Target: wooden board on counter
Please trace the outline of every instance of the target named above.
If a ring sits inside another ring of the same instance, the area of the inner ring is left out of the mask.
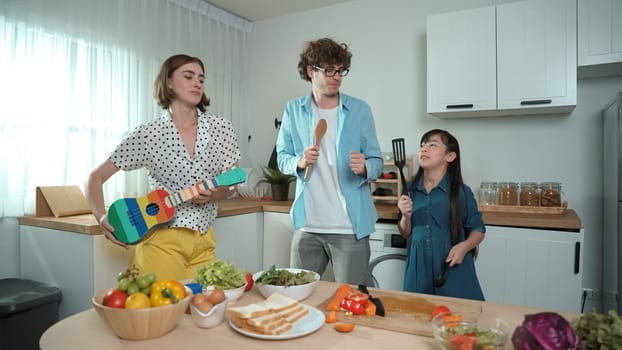
[[[531,214],[563,214],[567,208],[567,202],[564,202],[561,207],[552,207],[530,206],[519,206],[497,205],[478,205],[478,209],[482,212],[503,212],[508,213]]]
[[[424,294],[416,294],[397,291],[384,290],[369,288],[370,295],[375,298],[379,298],[382,303],[385,310],[385,316],[348,315],[344,312],[338,312],[338,322],[352,323],[374,328],[378,328],[398,332],[433,337],[430,319],[431,313],[435,307],[441,304],[447,306],[452,312],[473,312],[479,315],[482,311],[482,302],[464,299],[442,297]],[[330,297],[317,306],[321,310],[326,313],[325,307],[330,301]]]

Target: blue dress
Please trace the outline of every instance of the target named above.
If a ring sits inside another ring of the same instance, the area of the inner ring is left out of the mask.
[[[478,300],[485,300],[476,273],[472,251],[464,256],[463,262],[448,269],[446,283],[441,288],[435,288],[433,281],[441,273],[451,246],[449,208],[451,175],[446,174],[439,184],[428,193],[424,187],[422,178],[419,182],[415,190],[408,193],[413,201],[412,227],[408,250],[404,280],[404,291]],[[461,240],[465,239],[464,235],[474,231],[485,232],[485,226],[481,214],[478,210],[473,191],[466,185],[462,185],[459,198],[464,229],[461,235]]]

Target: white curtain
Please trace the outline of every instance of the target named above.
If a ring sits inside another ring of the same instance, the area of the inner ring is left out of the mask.
[[[205,65],[206,92],[211,99],[210,112],[232,120],[239,136],[247,134],[246,89],[242,82],[246,75],[251,23],[214,8],[198,0],[3,0],[0,4],[0,150],[0,216],[18,216],[34,213],[35,186],[62,185],[78,185],[84,189],[89,172],[106,159],[121,137],[136,126],[161,114],[162,110],[156,105],[152,96],[153,82],[163,60],[174,54],[183,53],[202,58]],[[104,187],[107,204],[122,196],[145,195],[148,190],[145,172],[139,171],[125,173],[119,171]]]

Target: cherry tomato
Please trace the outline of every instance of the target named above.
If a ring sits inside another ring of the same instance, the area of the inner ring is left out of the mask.
[[[246,272],[245,276],[247,283],[247,284],[244,291],[247,292],[251,290],[253,286],[254,283],[252,275],[250,272]]]
[[[450,309],[446,306],[444,305],[440,305],[436,307],[435,307],[431,315],[431,318],[433,318],[438,315],[441,314],[446,313],[450,313]]]
[[[118,289],[112,289],[104,296],[102,304],[109,307],[118,308],[125,308],[126,299],[128,297],[126,293]]]

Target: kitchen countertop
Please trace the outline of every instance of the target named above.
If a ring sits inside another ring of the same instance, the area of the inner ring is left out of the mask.
[[[203,329],[194,325],[189,314],[184,314],[175,329],[163,336],[149,340],[137,341],[129,341],[118,338],[92,308],[66,318],[47,329],[40,339],[40,346],[42,350],[69,349],[161,349],[200,349],[204,348],[225,349],[296,349],[301,348],[324,349],[367,349],[374,348],[381,349],[388,348],[407,349],[439,349],[434,338],[359,325],[349,335],[336,332],[331,324],[324,324],[315,332],[303,337],[286,340],[261,340],[245,336],[234,331],[226,321],[214,328]],[[507,322],[512,330],[523,321],[525,315],[545,310],[497,303],[473,301],[460,299],[462,303],[466,302],[481,305],[482,309],[481,320],[493,320],[498,317]],[[332,295],[339,284],[333,282],[319,281],[312,295],[302,302],[313,307],[319,305]],[[450,298],[395,291],[382,291],[397,295],[420,296],[436,303],[449,302],[454,299]],[[253,289],[247,293],[234,305],[243,305],[263,300],[257,289]],[[559,313],[570,321],[580,316],[574,313]],[[511,341],[507,342],[505,349],[512,349]],[[371,288],[369,292],[373,295],[375,289]]]
[[[568,209],[562,214],[535,214],[492,212],[482,212],[485,225],[520,227],[579,231],[582,227],[581,221],[574,210]],[[91,214],[66,217],[44,217],[26,216],[19,218],[19,225],[33,226],[86,234],[101,234],[102,232],[95,217]],[[288,213],[291,205],[292,201],[266,201],[251,199],[234,198],[219,202],[218,216],[222,217],[259,212],[269,212]],[[375,205],[381,220],[396,220],[398,211],[395,204],[379,204]]]

